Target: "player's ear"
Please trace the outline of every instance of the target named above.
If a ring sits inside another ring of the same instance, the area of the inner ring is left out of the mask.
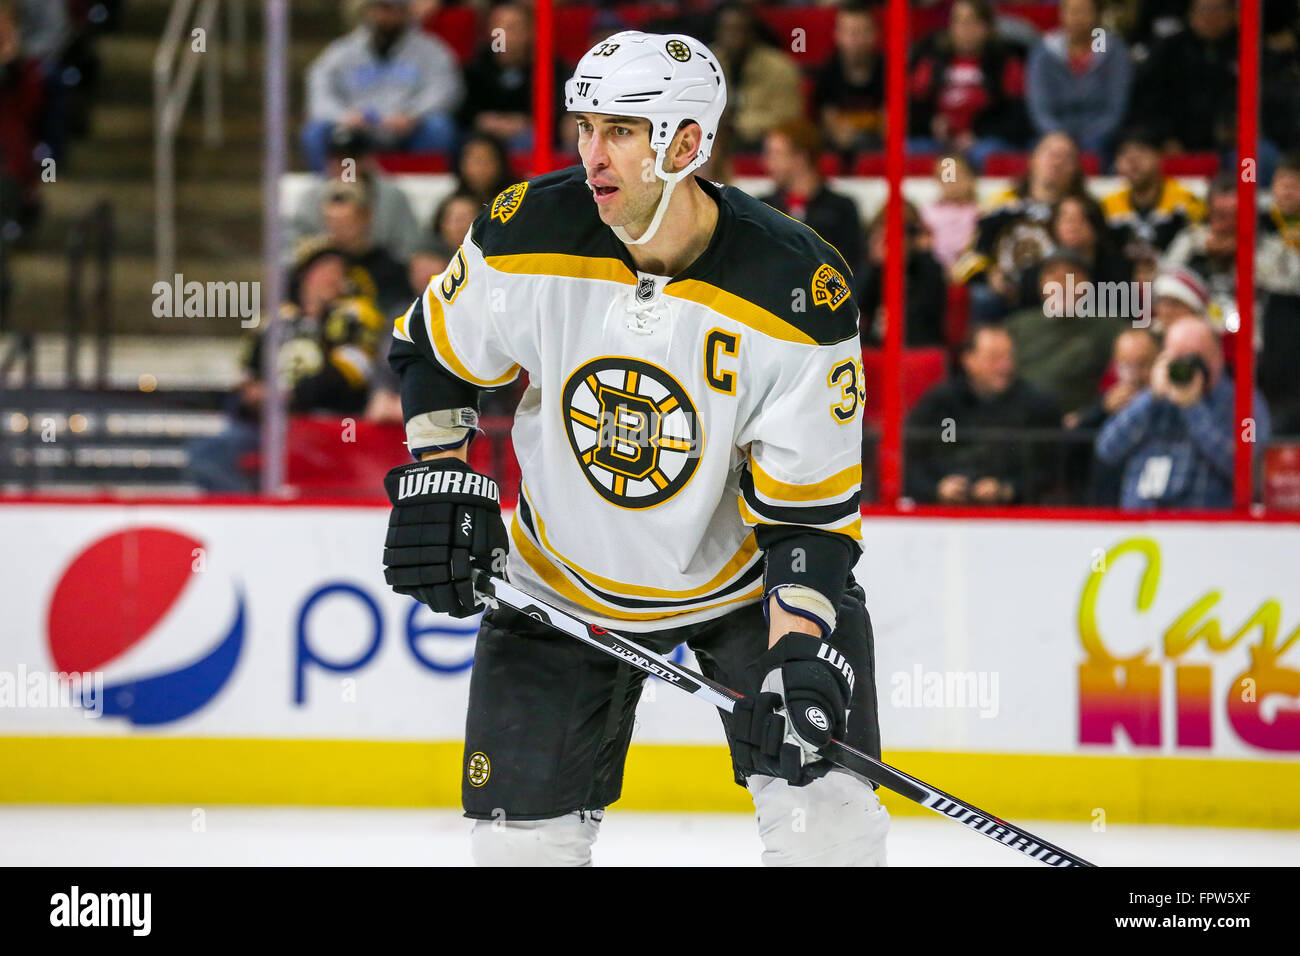
[[[675,172],[684,168],[694,157],[700,149],[702,142],[702,130],[698,123],[686,121],[679,127],[669,152],[671,169]]]

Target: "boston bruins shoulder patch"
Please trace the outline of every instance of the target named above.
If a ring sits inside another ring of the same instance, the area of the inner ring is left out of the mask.
[[[510,186],[501,192],[494,200],[491,207],[490,218],[495,219],[504,224],[511,218],[523,202],[529,183],[525,181]]]
[[[811,287],[812,296],[814,305],[827,306],[833,311],[847,299],[850,291],[847,283],[839,272],[828,264],[822,264],[815,272],[812,278]]]

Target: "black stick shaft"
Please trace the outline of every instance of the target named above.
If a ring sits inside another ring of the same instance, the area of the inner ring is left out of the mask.
[[[866,782],[877,784],[1047,865],[1062,867],[1091,867],[1091,863],[1016,826],[886,764],[836,739],[820,750],[822,756]],[[516,588],[504,580],[475,571],[476,590],[490,603],[499,602],[519,611],[594,648],[615,657],[729,713],[743,696],[618,634],[583,621]]]

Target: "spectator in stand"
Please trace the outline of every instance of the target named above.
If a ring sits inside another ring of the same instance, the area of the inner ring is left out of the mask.
[[[808,226],[840,252],[852,272],[857,273],[862,268],[862,226],[854,200],[830,190],[818,167],[822,143],[817,127],[808,120],[801,118],[784,122],[770,130],[764,138],[763,149],[764,168],[776,186],[775,192],[762,198],[764,202]]]
[[[1290,153],[1279,163],[1273,179],[1271,205],[1260,215],[1256,259],[1256,283],[1262,294],[1259,325],[1262,344],[1257,360],[1257,381],[1273,412],[1276,432],[1288,435],[1300,435],[1300,153]]]
[[[372,234],[374,243],[399,262],[406,261],[414,252],[419,230],[416,218],[405,192],[393,182],[375,162],[369,137],[362,131],[339,127],[331,137],[325,168],[321,176],[302,193],[287,224],[285,246],[291,258],[301,240],[322,233],[325,227],[323,212],[326,196],[336,183],[362,182],[373,203]]]
[[[452,116],[465,91],[454,53],[441,39],[422,33],[410,20],[408,0],[367,0],[364,10],[365,22],[347,35],[331,43],[307,70],[308,119],[303,131],[303,146],[311,170],[319,172],[324,168],[328,145],[336,127],[364,130],[380,149],[402,149],[421,153],[452,149],[457,133]]]
[[[939,185],[939,200],[921,207],[919,217],[931,236],[931,251],[935,259],[946,269],[950,271],[974,240],[980,215],[976,194],[976,177],[969,163],[959,153],[937,159],[933,173]]]
[[[1176,235],[1166,251],[1161,263],[1162,270],[1169,271],[1187,267],[1203,278],[1209,289],[1211,305],[1211,318],[1219,326],[1235,332],[1237,221],[1237,183],[1232,173],[1222,173],[1211,182],[1207,203],[1207,219],[1203,222],[1189,225]]]
[[[1077,148],[1065,133],[1049,133],[1040,140],[1030,158],[1026,176],[1013,187],[994,197],[978,224],[973,246],[952,267],[952,281],[968,284],[970,290],[971,308],[974,317],[985,321],[999,320],[1021,304],[1023,274],[1026,269],[1035,269],[1055,243],[1049,230],[1053,209],[1064,196],[1086,194]]]
[[[431,224],[432,240],[453,251],[462,244],[474,220],[482,209],[475,197],[465,193],[453,192],[442,200],[435,211]]]
[[[905,275],[905,319],[904,344],[908,348],[941,346],[945,344],[944,319],[947,301],[944,269],[930,252],[930,238],[915,208],[906,202],[904,221],[906,250]],[[867,260],[857,283],[857,297],[861,316],[860,323],[861,339],[866,346],[883,344],[888,318],[883,302],[883,273],[886,256],[885,212],[883,208],[873,220],[868,231]]]
[[[1044,35],[1030,53],[1027,65],[1026,95],[1029,114],[1039,135],[1062,129],[1084,150],[1106,156],[1127,109],[1132,78],[1132,66],[1127,46],[1119,36],[1100,32],[1101,44],[1093,32],[1101,30],[1101,0],[1060,0],[1060,28]]]
[[[920,503],[995,505],[1038,502],[1052,484],[1051,451],[1040,436],[1016,436],[1017,429],[1046,430],[1059,428],[1060,412],[1050,399],[1017,377],[1014,343],[1005,329],[993,326],[976,326],[969,334],[960,354],[962,374],[938,384],[922,396],[906,420],[907,454],[904,475],[907,496]]]
[[[1214,329],[1201,318],[1184,318],[1173,324],[1166,333],[1164,347],[1153,365],[1150,384],[1109,420],[1096,439],[1095,451],[1100,462],[1123,468],[1120,507],[1133,510],[1226,508],[1232,506],[1235,450],[1242,428],[1235,420],[1233,383],[1224,373],[1224,359]],[[1265,448],[1271,436],[1268,408],[1257,391],[1254,396],[1253,448]]]
[[[1125,186],[1104,198],[1102,205],[1109,226],[1119,234],[1124,255],[1131,260],[1149,257],[1154,253],[1163,254],[1177,233],[1191,224],[1203,220],[1205,213],[1204,203],[1192,192],[1176,180],[1162,176],[1160,148],[1154,136],[1144,129],[1130,128],[1118,140],[1114,169],[1125,180]]]
[[[524,3],[508,2],[493,7],[487,15],[486,45],[466,67],[465,78],[468,93],[458,118],[463,129],[491,134],[503,142],[511,152],[532,149],[532,72],[533,54],[532,13]],[[563,81],[571,72],[557,59],[554,66],[556,120],[565,116]]]
[[[412,257],[408,269],[408,278],[411,298],[421,295],[433,277],[441,274],[446,269],[455,253],[455,249],[447,247],[441,240],[431,238],[421,243]]]
[[[1112,316],[1098,314],[1098,298],[1092,289],[1090,302],[1085,299],[1093,278],[1088,264],[1077,254],[1067,250],[1059,250],[1046,257],[1038,271],[1041,297],[1037,304],[1017,312],[1006,320],[1005,326],[1014,341],[1022,377],[1031,385],[1051,398],[1066,413],[1078,411],[1096,398],[1100,381],[1110,359],[1113,341],[1123,326]]]
[[[761,148],[767,132],[780,124],[803,115],[804,109],[798,65],[786,52],[765,42],[761,25],[750,7],[737,3],[727,3],[718,8],[712,48],[724,72],[727,84],[729,127],[735,138],[735,149],[742,150]]]
[[[511,174],[507,153],[502,141],[491,134],[478,132],[471,134],[463,141],[455,164],[456,178],[456,191],[473,196],[481,206],[492,202],[495,197],[516,181]]]
[[[1224,168],[1235,168],[1237,76],[1237,36],[1234,4],[1229,0],[1191,0],[1187,15],[1187,28],[1157,42],[1138,75],[1132,113],[1137,120],[1157,132],[1167,153],[1218,151]],[[1258,181],[1268,185],[1280,150],[1290,147],[1297,139],[1297,60],[1294,51],[1265,48],[1261,52],[1261,133],[1258,145]]]
[[[1107,225],[1100,206],[1088,193],[1063,197],[1053,208],[1049,229],[1056,251],[1067,252],[1078,258],[1086,267],[1091,280],[1101,283],[1131,282],[1135,267],[1121,252],[1115,235]],[[1025,270],[1033,278],[1022,286],[1022,303],[1037,303],[1040,295],[1039,276],[1031,270]],[[1140,301],[1129,304],[1132,314],[1111,316],[1117,319],[1130,320],[1137,317]]]
[[[884,65],[879,53],[879,41],[877,24],[870,8],[858,2],[849,2],[837,11],[834,32],[835,50],[826,64],[817,71],[812,97],[815,111],[828,142],[845,157],[859,151],[880,148],[883,137],[884,107]]]
[[[348,279],[347,257],[323,239],[304,243],[290,281],[290,299],[275,322],[286,323],[277,363],[281,385],[288,391],[287,404],[291,412],[329,412],[345,415],[359,414],[365,408],[385,334],[385,323],[372,300],[356,294]],[[189,448],[188,478],[201,489],[210,492],[252,492],[252,478],[240,472],[240,459],[259,447],[259,425],[268,390],[262,375],[266,327],[246,345],[241,363],[244,379],[228,400],[230,419],[222,433],[194,441]]]
[[[989,0],[956,0],[952,7],[948,29],[921,42],[912,66],[909,80],[911,136],[908,146],[911,151],[940,153],[955,150],[964,153],[976,168],[981,170],[989,153],[1016,149],[1023,144],[1029,132],[1024,101],[1024,64],[994,36],[995,17]]]
[[[1073,442],[1069,450],[1071,463],[1066,473],[1075,480],[1075,497],[1082,497],[1086,504],[1104,507],[1119,506],[1123,469],[1096,459],[1092,452],[1093,439],[1111,417],[1127,406],[1150,382],[1151,370],[1160,351],[1160,341],[1150,329],[1129,328],[1120,332],[1115,339],[1111,363],[1114,380],[1096,400],[1082,409],[1067,414],[1064,419],[1065,428],[1081,435],[1091,435],[1087,442]]]
[[[1156,334],[1161,334],[1179,320],[1188,317],[1207,318],[1210,307],[1210,292],[1203,279],[1189,268],[1180,267],[1158,273],[1152,285],[1153,309],[1151,328]]]
[[[332,247],[346,256],[349,280],[360,295],[376,302],[384,315],[390,318],[401,313],[409,303],[408,275],[405,263],[400,263],[375,243],[372,230],[373,216],[373,198],[366,186],[359,182],[334,184],[324,198],[322,213],[324,232]]]
[[[0,211],[0,243],[11,243],[28,231],[36,222],[40,208],[38,190],[40,171],[35,154],[37,143],[37,131],[45,98],[40,62],[23,53],[23,36],[20,23],[20,10],[14,0],[0,0],[0,194],[10,200]]]

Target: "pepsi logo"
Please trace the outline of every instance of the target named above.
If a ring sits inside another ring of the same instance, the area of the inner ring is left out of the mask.
[[[51,597],[47,618],[47,640],[55,670],[81,672],[126,669],[128,677],[105,685],[102,698],[104,717],[122,717],[134,725],[156,726],[185,718],[209,703],[229,680],[242,650],[245,628],[244,594],[234,586],[230,614],[224,627],[209,614],[180,613],[205,575],[196,573],[196,559],[202,561],[203,544],[190,536],[165,528],[141,527],[104,536],[81,551],[62,572]],[[176,663],[176,654],[190,654]],[[219,583],[205,580],[205,588]]]

